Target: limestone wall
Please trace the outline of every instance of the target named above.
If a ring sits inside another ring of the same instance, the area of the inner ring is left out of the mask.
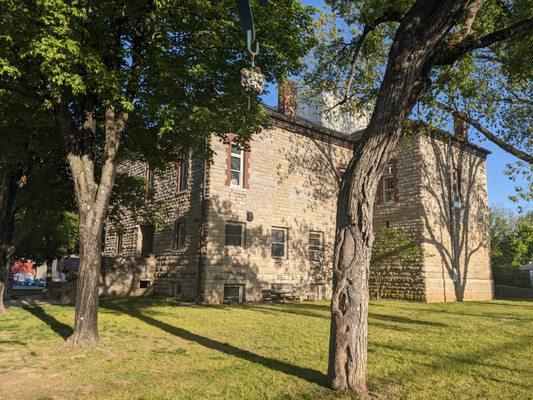
[[[490,237],[488,217],[485,153],[468,148],[458,142],[452,142],[441,135],[421,135],[422,169],[422,183],[421,192],[423,204],[422,216],[424,229],[425,273],[427,301],[484,300],[493,299],[493,285],[490,262]],[[459,172],[459,189],[461,204],[454,205],[456,189],[453,189],[453,169]]]
[[[216,154],[210,172],[209,223],[208,228],[205,285],[206,301],[221,302],[225,284],[243,284],[246,289],[246,300],[261,300],[262,290],[269,290],[272,284],[288,284],[319,291],[327,296],[329,286],[309,288],[312,283],[329,283],[334,235],[337,192],[340,181],[339,167],[346,164],[353,150],[353,144],[333,136],[326,141],[290,131],[294,127],[282,125],[284,121],[278,121],[277,125],[255,136],[250,144],[248,189],[231,187],[226,184],[227,164],[227,145],[213,138],[212,144]],[[270,236],[272,226],[286,229],[288,239],[286,257],[274,258],[271,254]],[[226,221],[241,222],[245,228],[245,238],[243,247],[225,246],[224,242]],[[325,256],[323,261],[309,261],[309,230],[324,233]],[[253,221],[247,221],[247,212],[253,213]]]

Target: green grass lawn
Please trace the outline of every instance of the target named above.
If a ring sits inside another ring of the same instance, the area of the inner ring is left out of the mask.
[[[326,372],[329,323],[328,305],[324,302],[289,304],[252,304],[241,306],[199,306],[153,298],[102,301],[100,312],[101,345],[88,352],[58,349],[71,330],[74,311],[72,307],[54,306],[9,309],[8,315],[0,320],[0,399],[301,399],[351,398],[333,392],[323,386]],[[533,322],[533,302],[502,301],[471,303],[421,304],[379,300],[371,303],[370,312],[368,381],[370,389],[391,399],[532,399]]]

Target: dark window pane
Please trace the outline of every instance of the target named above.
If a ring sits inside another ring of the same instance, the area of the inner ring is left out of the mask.
[[[179,178],[179,186],[178,190],[181,191],[186,190],[187,186],[188,176],[189,170],[188,172],[189,163],[188,159],[186,159],[181,161],[179,173],[180,173]]]
[[[240,171],[241,167],[241,159],[236,157],[232,157],[231,160],[231,170],[233,170]]]
[[[227,224],[225,228],[225,245],[228,246],[242,246],[242,230],[243,226],[239,224]]]
[[[283,257],[284,255],[284,244],[280,243],[272,243],[272,251],[271,253],[273,257]]]
[[[186,232],[186,222],[180,222],[176,224],[175,231],[175,238],[174,240],[176,249],[180,250],[184,248],[185,246]]]
[[[271,241],[274,242],[282,243],[285,241],[284,234],[285,233],[284,230],[280,229],[272,229],[271,235]]]
[[[235,186],[239,186],[240,184],[240,173],[237,171],[231,171],[231,185]]]
[[[242,225],[238,224],[226,224],[225,231],[226,235],[241,235],[242,227]]]

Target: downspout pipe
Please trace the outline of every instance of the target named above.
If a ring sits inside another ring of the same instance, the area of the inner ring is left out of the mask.
[[[202,303],[204,300],[203,279],[203,275],[205,271],[205,246],[207,245],[206,238],[208,213],[206,209],[207,201],[207,192],[209,164],[205,158],[203,163],[202,180],[201,207],[198,252],[198,265],[197,288],[197,297],[195,301],[197,303]],[[206,147],[208,144],[208,138],[206,141]]]

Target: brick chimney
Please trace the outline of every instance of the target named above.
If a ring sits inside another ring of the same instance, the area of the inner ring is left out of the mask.
[[[298,91],[297,84],[289,79],[282,79],[278,84],[278,112],[291,118],[296,118],[297,105]]]
[[[457,117],[454,117],[454,136],[456,139],[464,142],[468,141],[468,126],[467,122]]]

